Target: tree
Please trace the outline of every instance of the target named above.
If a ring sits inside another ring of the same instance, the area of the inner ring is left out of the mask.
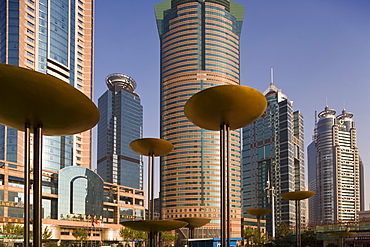
[[[162,232],[161,235],[160,240],[161,238],[161,243],[163,243],[163,246],[167,247],[168,246],[175,242],[177,240],[177,236],[176,234],[172,234],[169,232]]]
[[[77,228],[77,229],[73,231],[72,235],[76,238],[77,241],[81,241],[81,247],[82,247],[82,242],[86,240],[88,237],[88,233],[85,229],[81,228]]]
[[[244,239],[247,239],[246,245],[248,246],[253,245],[257,245],[258,243],[258,230],[257,228],[253,228],[250,226],[248,226],[244,229],[243,234]],[[267,241],[267,237],[266,234],[261,233],[261,243],[265,243]]]
[[[42,234],[42,240],[45,241],[50,240],[52,236],[52,232],[51,231],[48,227],[49,226],[46,226],[43,231]]]
[[[276,245],[281,246],[291,246],[293,243],[292,238],[291,240],[292,232],[291,230],[283,221],[279,226],[277,230],[277,235],[274,242],[275,242]]]
[[[121,228],[119,232],[119,236],[123,239],[123,241],[137,240],[141,240],[146,241],[147,239],[147,233],[146,233],[142,231],[138,231],[127,228]]]
[[[244,239],[247,239],[247,246],[250,246],[250,243],[253,243],[257,241],[258,232],[256,231],[259,231],[255,228],[250,227],[252,226],[248,226],[244,229],[243,234]]]
[[[302,246],[307,246],[307,245],[311,247],[315,247],[316,245],[316,236],[314,231],[312,230],[314,229],[307,229],[303,231],[301,235]]]
[[[4,224],[0,229],[0,233],[6,240],[5,246],[9,246],[12,242],[13,241],[23,235],[24,229],[23,225],[12,224],[6,223],[8,224]]]

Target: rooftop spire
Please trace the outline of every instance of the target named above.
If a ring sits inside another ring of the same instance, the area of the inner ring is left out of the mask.
[[[273,75],[273,69],[271,66],[270,71],[270,85],[274,85],[273,78],[274,80]]]

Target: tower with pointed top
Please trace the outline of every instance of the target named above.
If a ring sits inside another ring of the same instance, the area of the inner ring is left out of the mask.
[[[316,124],[315,135],[313,143],[308,150],[309,157],[314,156],[309,163],[309,174],[311,174],[310,185],[312,190],[316,191],[316,195],[309,199],[310,211],[310,221],[313,223],[333,223],[339,221],[349,221],[356,218],[356,212],[363,210],[362,182],[362,165],[360,161],[359,152],[356,142],[356,129],[354,125],[353,114],[344,110],[340,115],[336,116],[336,111],[326,106],[324,110],[318,114],[318,120]]]
[[[294,203],[283,199],[279,195],[283,193],[305,189],[304,174],[304,150],[303,127],[303,115],[298,111],[293,111],[293,104],[281,90],[277,88],[271,79],[270,85],[264,94],[268,102],[268,106],[265,115],[253,123],[243,128],[243,149],[242,154],[243,184],[242,197],[244,210],[252,208],[269,208],[273,209],[273,214],[266,215],[266,226],[269,236],[273,236],[276,228],[283,222],[290,227],[295,227],[294,208]],[[302,211],[306,210],[305,204],[302,202]],[[244,218],[251,218],[251,216],[244,213]],[[305,217],[302,217],[302,223],[306,222]]]

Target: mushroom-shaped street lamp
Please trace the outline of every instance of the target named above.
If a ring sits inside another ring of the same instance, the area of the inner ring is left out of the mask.
[[[260,245],[261,239],[261,232],[260,217],[265,215],[271,212],[272,211],[271,209],[263,208],[251,208],[253,209],[248,209],[245,211],[249,214],[257,217],[257,221],[258,235],[258,245]]]
[[[295,201],[296,217],[296,246],[299,247],[301,246],[301,241],[300,230],[301,226],[300,211],[300,201],[308,198],[316,194],[316,192],[310,191],[292,191],[294,192],[290,192],[284,193],[280,195],[283,199]]]
[[[230,213],[230,131],[243,127],[253,122],[263,114],[267,106],[267,101],[263,94],[257,90],[249,87],[238,85],[223,85],[209,88],[201,91],[193,95],[186,103],[184,108],[184,112],[186,116],[191,122],[200,127],[209,130],[216,131],[220,131],[220,165],[221,171],[220,173],[221,181],[221,247],[230,246],[230,223],[231,225]]]
[[[33,246],[41,246],[41,230],[42,222],[41,218],[42,176],[42,135],[53,136],[71,135],[82,132],[90,129],[98,123],[100,114],[94,103],[84,94],[72,86],[65,82],[52,76],[16,66],[4,64],[0,64],[0,123],[20,131],[25,131],[24,164],[24,177],[25,181],[24,190],[25,197],[24,210],[24,246],[29,246],[30,236],[29,231],[30,217],[30,133],[34,134],[33,154],[34,184],[33,189],[34,193],[33,228]]]
[[[132,150],[141,155],[148,156],[148,216],[149,220],[139,221],[133,221],[134,223],[127,223],[135,226],[148,225],[152,226],[156,225],[161,226],[169,224],[169,221],[155,221],[154,218],[154,158],[158,156],[162,156],[167,154],[172,151],[174,147],[172,143],[162,139],[152,138],[144,138],[140,139],[137,139],[131,142],[130,146]],[[156,239],[157,233],[160,231],[149,231],[149,247],[155,246],[157,242]],[[124,225],[132,229],[131,225],[126,225],[126,221],[123,225]],[[177,223],[173,223],[175,227]],[[178,226],[173,229],[179,228]]]

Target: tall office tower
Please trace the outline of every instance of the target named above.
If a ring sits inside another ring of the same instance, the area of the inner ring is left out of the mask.
[[[93,76],[93,58],[92,54],[93,46],[93,0],[0,0],[0,62],[24,67],[54,76],[77,88],[88,96],[92,98]],[[43,146],[43,168],[50,170],[57,171],[62,168],[75,165],[79,166],[90,167],[91,163],[91,130],[73,136],[53,137],[44,137]],[[1,125],[0,130],[0,159],[4,162],[23,163],[23,143],[24,133]]]
[[[257,208],[269,208],[274,211],[266,216],[266,228],[271,237],[279,225],[283,222],[291,227],[295,226],[295,207],[294,202],[280,198],[280,194],[294,191],[305,190],[304,175],[304,147],[303,124],[303,115],[298,111],[293,111],[293,104],[271,80],[270,86],[264,93],[268,103],[266,114],[251,124],[243,128],[243,149],[242,154],[243,176],[243,206],[244,218],[252,218],[245,211],[246,209]],[[302,223],[306,223],[304,217],[306,208],[305,203],[302,203]]]
[[[98,174],[102,177],[104,181],[138,189],[143,189],[143,172],[142,161],[139,154],[131,150],[129,144],[134,140],[142,138],[143,116],[143,108],[140,100],[140,96],[133,91],[136,89],[136,82],[130,76],[123,74],[111,74],[106,77],[106,83],[109,89],[98,99],[98,106],[101,116],[98,125],[98,147],[97,168]]]
[[[156,15],[161,47],[161,137],[175,145],[174,151],[161,159],[161,192],[162,217],[168,219],[184,217],[204,217],[211,218],[211,223],[204,228],[215,229],[213,233],[209,232],[209,236],[219,236],[220,219],[220,141],[218,132],[202,129],[192,124],[184,114],[184,105],[191,96],[200,91],[207,88],[220,85],[234,85],[239,84],[239,44],[241,29],[244,13],[244,7],[232,1],[226,0],[167,0],[155,5]],[[240,174],[240,129],[231,132],[231,175],[232,179],[231,198],[232,230],[233,236],[240,236],[240,220],[241,208],[240,191],[241,187]]]
[[[353,114],[343,110],[341,115],[335,116],[336,111],[326,106],[324,110],[318,114],[319,119],[316,124],[315,137],[315,141],[316,167],[309,166],[316,170],[316,195],[310,201],[310,209],[313,215],[313,222],[322,223],[333,223],[337,221],[347,221],[355,219],[358,215],[355,213],[363,209],[362,195],[363,181],[361,181],[362,171],[362,162],[360,161],[359,152],[356,142],[356,129],[354,125]],[[309,157],[312,151],[308,148]]]

